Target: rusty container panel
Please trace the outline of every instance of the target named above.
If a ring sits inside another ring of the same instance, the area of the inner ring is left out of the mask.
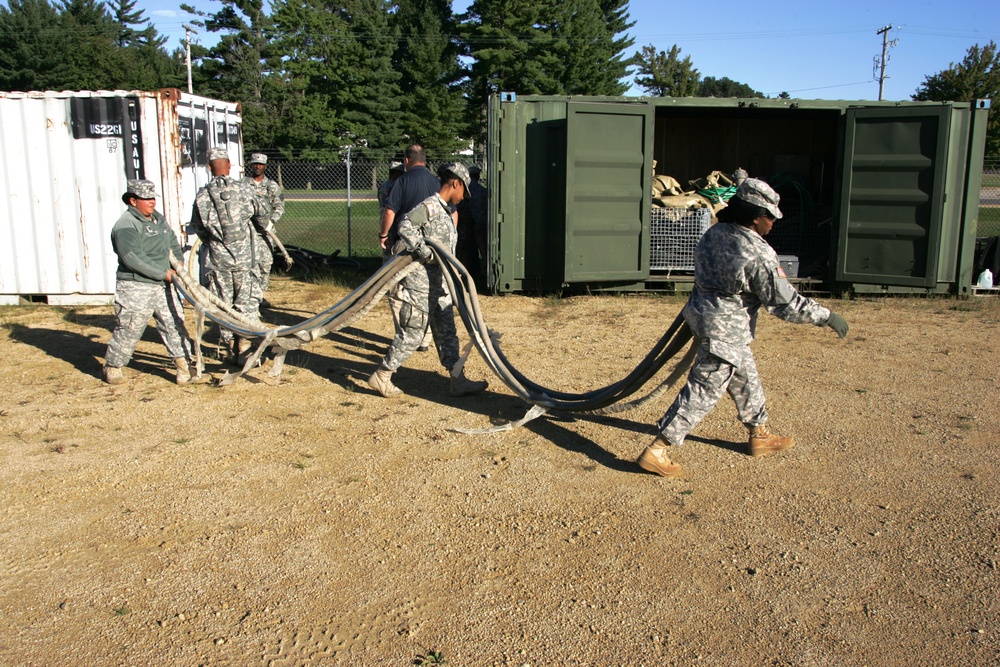
[[[172,228],[181,233],[183,246],[197,190],[208,182],[210,175],[207,168],[208,149],[215,147],[225,147],[229,151],[232,177],[242,177],[243,170],[241,110],[239,104],[187,94],[175,89],[165,89],[158,92],[160,144],[163,148],[161,169],[165,193],[161,211]]]
[[[242,158],[239,106],[168,90],[160,91],[0,92],[0,304],[16,304],[26,300],[57,304],[110,303],[114,294],[117,260],[110,243],[110,229],[126,208],[121,199],[129,178],[144,178],[153,182],[160,196],[157,206],[184,244],[195,193],[208,177],[204,164],[209,146],[228,145],[234,162],[233,174],[241,174]],[[188,130],[190,158],[186,160],[184,132]]]

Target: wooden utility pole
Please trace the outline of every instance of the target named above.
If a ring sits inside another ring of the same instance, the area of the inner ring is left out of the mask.
[[[879,90],[878,101],[883,100],[884,83],[885,79],[889,78],[885,73],[889,59],[888,54],[888,49],[896,45],[898,40],[888,40],[888,33],[894,26],[888,25],[875,32],[882,35],[883,40],[881,57],[877,56],[874,59],[873,77],[879,82]]]
[[[186,32],[185,42],[186,46],[186,57],[187,83],[188,93],[193,95],[193,92],[191,58],[191,33],[193,32],[197,35],[197,31],[185,23],[183,26]]]

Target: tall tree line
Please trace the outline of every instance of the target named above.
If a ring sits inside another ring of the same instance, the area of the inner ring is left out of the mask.
[[[703,77],[676,44],[667,52],[647,45],[634,53],[627,0],[473,0],[464,13],[454,14],[450,0],[214,0],[208,12],[182,5],[213,47],[193,46],[195,93],[242,103],[245,141],[249,149],[268,149],[317,157],[334,155],[350,145],[357,154],[387,154],[411,143],[424,143],[435,157],[447,155],[483,139],[489,95],[506,90],[520,94],[621,95],[629,88],[629,77],[650,96],[762,97],[761,93],[728,78]],[[0,90],[154,89],[185,86],[186,76],[182,49],[167,53],[164,39],[131,0],[9,0],[0,7]],[[996,98],[1000,92],[1000,56],[994,43],[971,48],[963,61],[927,78],[913,99],[949,99]],[[1000,154],[1000,115],[990,113],[988,154]]]
[[[9,0],[7,7],[0,5],[0,90],[39,90],[148,89],[179,86],[186,78],[180,53],[168,54],[164,49],[164,40],[136,7],[136,0],[111,0],[107,3],[96,0],[62,0],[58,4],[45,0]]]
[[[436,155],[448,155],[482,138],[488,95],[508,89],[517,93],[619,95],[629,88],[625,81],[631,62],[627,0],[475,0],[464,14],[454,14],[450,0],[275,0],[266,14],[259,0],[217,0],[216,12],[200,12],[184,6],[207,32],[220,34],[215,47],[193,49],[198,68],[194,76],[198,93],[226,99],[239,99],[244,109],[244,134],[248,147],[322,156],[350,145],[357,154],[395,152],[410,143],[421,143]]]
[[[192,46],[195,93],[242,103],[246,146],[324,157],[350,146],[358,153],[384,153],[420,142],[439,155],[451,154],[482,138],[486,101],[491,93],[510,90],[523,94],[621,95],[629,88],[626,79],[632,60],[628,0],[474,0],[464,14],[453,13],[451,0],[216,0],[206,12],[182,4],[211,47]],[[182,88],[186,78],[181,50],[168,55],[161,38],[135,7],[136,0],[9,0],[8,7],[0,7],[0,90]]]

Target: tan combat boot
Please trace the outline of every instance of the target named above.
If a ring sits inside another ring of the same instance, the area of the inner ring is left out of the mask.
[[[636,462],[643,470],[668,478],[677,478],[683,476],[683,469],[681,465],[673,462],[667,457],[668,445],[662,436],[658,435],[651,444],[647,446]]]
[[[384,397],[394,397],[403,395],[403,391],[394,385],[391,379],[394,372],[386,369],[379,368],[369,377],[368,382],[369,386]]]
[[[771,432],[767,428],[765,423],[754,427],[749,427],[749,435],[748,452],[751,456],[756,457],[763,456],[775,452],[786,450],[792,448],[795,444],[794,438],[790,437],[784,437]]]
[[[467,396],[480,393],[488,387],[488,381],[472,381],[466,378],[463,372],[456,376],[451,377],[449,394],[453,397]]]
[[[109,384],[114,385],[125,383],[125,379],[122,368],[109,366],[105,365],[102,370],[102,376],[104,381]]]
[[[235,364],[239,367],[244,366],[251,353],[252,343],[249,339],[237,338],[236,341],[235,355],[236,359]]]
[[[188,361],[184,358],[175,358],[174,361],[176,369],[176,382],[178,385],[193,384],[200,384],[210,381],[211,378],[202,374],[197,374],[196,368],[192,368]]]

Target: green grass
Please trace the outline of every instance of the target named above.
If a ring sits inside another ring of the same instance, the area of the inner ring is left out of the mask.
[[[339,249],[342,257],[348,257],[348,209],[346,201],[302,201],[290,200],[285,202],[285,212],[276,227],[283,244],[299,246],[322,254],[329,254]],[[353,201],[350,210],[350,249],[352,255],[371,256],[379,255],[378,238],[379,226],[377,201]]]
[[[980,207],[976,235],[978,237],[1000,236],[1000,207]]]
[[[1000,173],[982,173],[982,187],[1000,187]]]

